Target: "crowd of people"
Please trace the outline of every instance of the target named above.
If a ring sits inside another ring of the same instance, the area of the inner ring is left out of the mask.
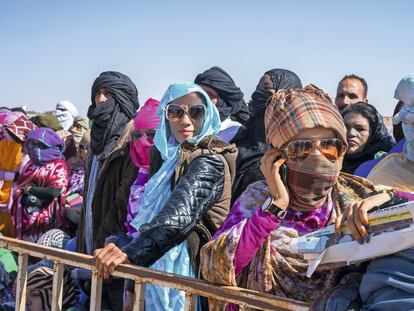
[[[54,112],[28,116],[22,108],[0,107],[0,235],[94,256],[96,266],[104,280],[102,292],[102,310],[132,310],[134,282],[110,276],[118,265],[126,263],[204,280],[215,284],[241,287],[309,303],[312,310],[413,310],[414,249],[409,249],[381,258],[351,266],[317,270],[310,279],[306,276],[307,264],[303,254],[293,252],[288,246],[291,239],[334,224],[339,236],[345,224],[358,244],[369,243],[368,214],[371,209],[414,200],[414,73],[405,77],[397,84],[394,96],[396,100],[392,132],[386,127],[383,118],[369,98],[367,81],[355,74],[347,75],[338,83],[335,101],[314,84],[305,86],[294,72],[283,69],[273,69],[264,73],[247,104],[244,94],[227,72],[216,66],[198,74],[192,82],[170,84],[160,101],[150,98],[140,107],[137,87],[129,77],[119,72],[109,71],[101,73],[93,83],[87,116],[80,116],[77,107],[67,100],[59,101]],[[30,259],[28,272],[26,308],[31,311],[51,310],[53,274],[53,262]],[[89,310],[91,271],[68,266],[64,272],[63,305],[66,310]],[[15,253],[0,248],[0,310],[14,309],[17,266]],[[146,310],[184,310],[184,292],[148,284],[145,291]],[[238,306],[198,297],[196,310],[237,310]]]

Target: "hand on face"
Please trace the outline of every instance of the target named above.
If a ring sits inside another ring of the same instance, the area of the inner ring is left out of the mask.
[[[281,178],[279,171],[281,166],[285,163],[287,159],[283,156],[283,152],[279,150],[275,150],[269,149],[264,155],[261,160],[261,164],[260,168],[264,176],[268,186],[271,195],[276,205],[280,208],[286,210],[289,204],[289,195],[286,187]]]
[[[108,279],[115,270],[118,265],[123,264],[130,264],[127,255],[120,250],[114,243],[110,243],[103,248],[95,250],[94,255],[93,254],[95,261],[95,265],[98,270],[100,274],[104,279]]]
[[[367,227],[369,224],[368,216],[368,212],[375,207],[379,206],[391,199],[387,193],[380,193],[382,194],[375,195],[366,199],[354,202],[350,204],[343,214],[338,217],[335,222],[335,228],[337,233],[341,234],[341,230],[342,225],[346,222],[349,229],[353,237],[358,243],[363,244],[365,240],[365,242],[369,242],[369,236],[367,231]]]

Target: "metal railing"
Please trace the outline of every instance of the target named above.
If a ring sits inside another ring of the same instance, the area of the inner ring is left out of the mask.
[[[204,281],[131,265],[120,265],[112,275],[117,277],[135,280],[134,311],[143,310],[145,305],[144,296],[146,283],[177,289],[185,292],[185,311],[195,310],[196,296],[202,296],[239,305],[241,310],[252,308],[263,310],[308,310],[308,304],[284,298],[236,287],[222,286],[213,285]],[[90,311],[101,310],[101,301],[102,281],[94,265],[93,257],[86,255],[43,246],[36,244],[0,236],[0,247],[19,253],[18,261],[19,269],[17,277],[16,310],[25,311],[28,256],[51,260],[54,264],[52,304],[52,311],[62,310],[63,276],[65,265],[92,270],[91,300]]]

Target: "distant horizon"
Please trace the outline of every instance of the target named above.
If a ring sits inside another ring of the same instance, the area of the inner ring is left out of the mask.
[[[75,104],[82,115],[86,115],[87,109],[91,102],[90,88],[95,78],[103,71],[112,70],[124,72],[137,84],[141,105],[150,97],[160,99],[169,84],[181,81],[193,81],[197,74],[215,65],[220,66],[230,74],[243,92],[247,103],[262,74],[271,68],[284,68],[295,72],[305,85],[312,83],[323,89],[334,99],[337,84],[344,75],[355,73],[368,81],[368,100],[385,116],[391,116],[397,102],[393,97],[395,88],[402,77],[414,71],[412,52],[414,48],[414,37],[411,32],[411,14],[414,10],[414,2],[407,0],[393,2],[376,0],[337,2],[322,0],[310,2],[294,0],[288,2],[265,0],[255,3],[235,0],[200,2],[181,0],[172,2],[157,0],[147,3],[132,1],[115,2],[107,0],[58,2],[41,0],[37,1],[22,1],[0,3],[0,37],[2,44],[0,51],[0,106],[16,107],[26,105],[28,109],[41,112],[54,109],[57,102],[66,99]]]

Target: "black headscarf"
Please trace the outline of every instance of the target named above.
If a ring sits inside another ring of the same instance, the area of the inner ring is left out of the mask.
[[[302,88],[302,84],[300,78],[293,72],[288,70],[282,69],[273,69],[263,73],[270,76],[271,80],[273,83],[273,87],[276,92],[279,90],[283,89],[287,90],[297,88]],[[265,90],[258,89],[252,94],[252,98],[249,104],[250,114],[253,116],[263,116],[267,107],[267,100],[272,96],[272,92]]]
[[[195,79],[194,83],[211,87],[218,93],[218,98],[217,109],[219,110],[221,121],[226,120],[230,115],[230,118],[243,124],[249,119],[249,110],[244,100],[244,96],[239,87],[237,87],[229,74],[219,67],[215,66],[198,75]]]
[[[236,164],[236,175],[233,187],[232,204],[238,198],[248,185],[256,181],[264,179],[260,169],[260,160],[269,147],[265,140],[264,118],[264,114],[267,107],[267,102],[273,93],[265,90],[257,89],[252,95],[252,99],[249,104],[250,118],[247,123],[244,130],[236,135],[237,145],[239,152]],[[288,70],[280,69],[274,69],[266,72],[270,77],[273,83],[273,87],[276,91],[283,89],[302,88],[301,82],[298,76],[294,73]]]
[[[102,72],[94,82],[92,87],[91,98],[92,104],[89,108],[88,113],[88,118],[93,121],[91,132],[91,147],[93,154],[98,155],[105,151],[104,155],[106,155],[107,151],[111,151],[116,141],[119,137],[124,129],[126,124],[134,117],[139,107],[138,94],[137,88],[130,78],[122,73],[112,71]],[[105,104],[98,106],[95,103],[95,96],[99,89],[105,89],[111,96]]]
[[[349,106],[341,112],[343,117],[349,113],[355,113],[360,115],[368,120],[372,134],[369,138],[364,148],[360,153],[353,155],[345,155],[343,163],[342,171],[348,173],[353,174],[356,169],[363,163],[374,158],[374,156],[377,152],[382,151],[387,152],[393,148],[396,144],[394,137],[389,132],[384,123],[383,118],[378,112],[375,107],[364,102],[360,102]]]

